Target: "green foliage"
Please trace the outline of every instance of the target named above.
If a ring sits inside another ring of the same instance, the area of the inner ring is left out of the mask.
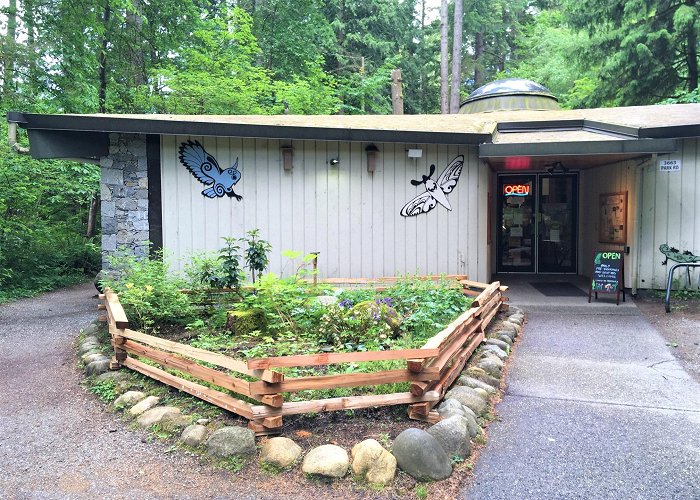
[[[428,489],[426,485],[424,484],[418,484],[415,489],[415,494],[416,496],[419,500],[423,500],[427,499],[428,495]]]
[[[195,309],[188,295],[181,291],[186,283],[184,279],[170,272],[168,260],[160,253],[150,259],[145,257],[141,258],[125,253],[111,258],[110,262],[115,274],[103,280],[103,285],[112,289],[119,295],[120,301],[130,321],[136,329],[156,330],[169,325],[185,325],[193,320]]]
[[[251,270],[253,282],[254,281],[256,272],[260,274],[266,269],[269,263],[269,253],[271,250],[271,245],[266,241],[259,238],[259,229],[254,229],[247,232],[248,238],[245,240],[248,246],[245,252],[246,267]]]
[[[89,202],[99,189],[99,166],[59,161],[39,161],[11,151],[5,139],[0,144],[0,302],[15,297],[28,295],[81,281],[88,275],[94,275],[100,267],[99,238],[85,238]],[[7,124],[3,119],[0,125],[0,136],[7,137]]]
[[[104,403],[110,403],[117,398],[117,394],[114,380],[98,380],[91,386],[89,390],[94,394]]]
[[[223,288],[228,288],[239,289],[242,280],[244,276],[241,268],[239,259],[240,247],[238,244],[238,239],[227,236],[224,240],[226,244],[219,252],[220,271],[218,278],[215,282],[218,287]]]

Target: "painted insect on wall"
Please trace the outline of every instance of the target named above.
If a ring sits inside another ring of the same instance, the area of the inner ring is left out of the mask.
[[[422,175],[422,180],[411,180],[411,184],[415,186],[425,185],[426,191],[417,196],[404,205],[400,212],[401,216],[408,217],[415,216],[421,214],[426,213],[436,207],[438,203],[448,210],[452,209],[446,194],[451,193],[458,181],[461,174],[465,156],[461,155],[453,159],[451,163],[446,167],[440,175],[437,180],[433,180],[432,176],[435,172],[436,166],[432,163],[429,175]]]
[[[232,167],[225,169],[221,169],[216,159],[204,149],[204,147],[197,141],[188,140],[186,143],[181,143],[179,147],[179,157],[180,161],[194,177],[206,186],[212,186],[203,190],[202,194],[209,198],[223,197],[225,195],[233,197],[238,201],[242,200],[242,196],[237,194],[233,191],[233,186],[241,179],[241,173],[238,169],[238,157]]]

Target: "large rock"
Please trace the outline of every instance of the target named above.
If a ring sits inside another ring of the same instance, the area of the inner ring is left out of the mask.
[[[353,460],[352,467],[353,473],[361,477],[368,483],[386,485],[390,483],[394,478],[396,472],[397,462],[396,458],[390,453],[382,447],[380,443],[373,439],[367,439],[355,445],[352,449],[351,453]]]
[[[210,436],[206,443],[207,454],[218,457],[241,456],[249,456],[254,454],[256,450],[255,443],[255,436],[254,432],[246,428],[234,426],[229,426],[217,430]]]
[[[291,439],[284,437],[275,437],[266,441],[262,446],[260,456],[260,462],[270,464],[278,468],[283,469],[288,467],[294,464],[302,453],[302,448]]]
[[[99,352],[103,346],[101,344],[95,341],[95,342],[89,341],[91,342],[84,342],[79,346],[78,350],[78,354],[81,356],[87,353],[94,352]]]
[[[509,345],[513,345],[514,339],[510,336],[504,332],[502,333],[500,332],[496,335],[498,335],[498,340],[499,340]]]
[[[477,422],[477,418],[474,412],[454,399],[447,399],[436,409],[443,419],[447,419],[453,416],[460,416],[467,419],[467,426],[471,437],[475,437],[482,432],[481,428]]]
[[[452,469],[450,458],[436,439],[425,431],[414,428],[409,428],[398,435],[394,442],[392,450],[399,467],[414,478],[420,481],[440,480],[445,479],[451,475]]]
[[[148,427],[157,424],[166,429],[171,429],[186,426],[189,422],[181,413],[180,409],[176,407],[162,406],[164,407],[155,407],[146,411],[138,417],[137,422],[143,427]]]
[[[127,391],[127,392],[118,397],[114,402],[114,406],[119,407],[130,407],[143,400],[146,396],[143,392],[139,391]]]
[[[100,352],[89,351],[81,356],[81,360],[86,366],[94,361],[105,360],[109,360],[109,358],[104,354]]]
[[[128,412],[133,416],[138,416],[156,406],[159,402],[159,398],[155,396],[148,396],[133,406]]]
[[[488,344],[484,346],[483,347],[484,352],[491,353],[495,354],[499,359],[503,361],[504,360],[508,357],[508,353],[504,350],[502,349],[498,346],[492,345],[488,345]]]
[[[493,345],[498,347],[502,350],[507,353],[509,353],[510,349],[510,344],[507,342],[494,338],[488,338],[483,341],[484,344],[489,345]]]
[[[90,376],[93,375],[98,375],[107,372],[109,369],[110,360],[107,358],[100,358],[89,363],[85,368],[86,375]]]
[[[188,446],[195,447],[200,446],[205,440],[208,432],[206,426],[197,424],[193,424],[186,427],[181,434],[180,441],[184,444]]]
[[[519,326],[513,323],[506,321],[501,324],[500,330],[506,333],[510,336],[514,337],[517,336],[519,330]]]
[[[458,457],[465,458],[469,456],[471,451],[470,435],[466,417],[455,415],[437,423],[429,428],[427,432],[439,442],[443,449],[449,457]]]
[[[519,326],[522,326],[524,322],[524,315],[520,314],[513,314],[508,317],[507,321],[508,321],[515,324]]]
[[[343,448],[330,444],[326,444],[313,449],[308,453],[304,459],[302,466],[302,471],[307,474],[329,478],[342,478],[347,474],[349,465],[349,458],[348,454]]]
[[[103,381],[108,381],[106,380],[112,381],[116,383],[125,382],[129,379],[129,375],[127,371],[123,370],[113,370],[115,371],[110,371],[102,374],[97,377],[98,380]]]
[[[488,374],[482,369],[478,367],[469,367],[461,373],[467,376],[481,381],[497,389],[500,385],[500,380]]]
[[[447,392],[445,397],[455,399],[473,411],[475,415],[480,416],[486,412],[487,408],[487,403],[474,389],[464,386],[456,386]]]
[[[487,357],[479,361],[475,367],[480,368],[492,377],[496,378],[500,377],[503,366],[503,362],[494,356],[495,357]]]
[[[490,385],[475,378],[462,375],[454,383],[458,385],[470,387],[474,389],[479,388],[484,390],[489,394],[493,394],[497,392],[495,388]]]

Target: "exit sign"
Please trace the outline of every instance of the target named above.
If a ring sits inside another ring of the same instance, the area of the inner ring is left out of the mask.
[[[659,160],[659,170],[662,172],[668,172],[681,171],[681,160]]]

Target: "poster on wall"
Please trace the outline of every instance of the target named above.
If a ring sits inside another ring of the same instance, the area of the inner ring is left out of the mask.
[[[599,243],[619,244],[624,245],[627,241],[627,192],[600,194],[599,217]]]

